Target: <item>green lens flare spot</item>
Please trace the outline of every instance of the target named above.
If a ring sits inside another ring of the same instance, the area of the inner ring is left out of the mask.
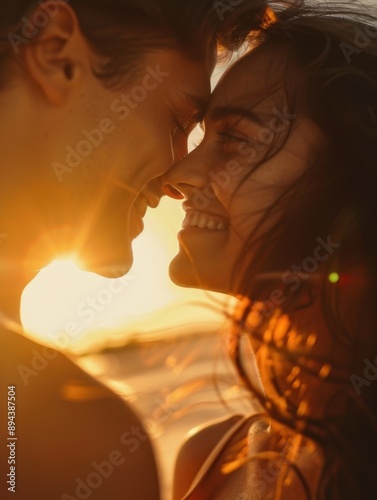
[[[334,284],[338,282],[340,278],[338,273],[334,272],[330,274],[328,278],[330,282]]]

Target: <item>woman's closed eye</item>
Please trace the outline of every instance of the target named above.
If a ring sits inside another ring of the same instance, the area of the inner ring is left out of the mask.
[[[262,129],[261,125],[243,117],[235,119],[222,121],[215,125],[216,142],[221,145],[230,152],[237,152],[239,147],[242,145],[252,146],[254,144],[261,144],[261,141],[259,137],[260,131]]]
[[[231,131],[218,132],[217,134],[219,139],[218,141],[220,144],[237,143],[249,143],[250,141],[250,137],[248,137],[236,131],[233,131],[229,130]]]

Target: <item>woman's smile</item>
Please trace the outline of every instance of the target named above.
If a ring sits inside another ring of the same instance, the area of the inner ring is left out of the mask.
[[[292,119],[291,126],[272,130],[270,134],[265,133],[276,114],[276,109],[287,109],[287,99],[281,85],[285,69],[283,60],[277,61],[267,50],[247,56],[225,75],[214,92],[204,120],[205,134],[199,146],[169,171],[165,178],[166,192],[180,193],[185,199],[183,206],[186,214],[179,237],[180,250],[170,266],[170,275],[173,281],[182,286],[206,288],[218,292],[237,293],[232,284],[235,266],[240,264],[239,257],[245,254],[245,245],[252,237],[253,241],[247,249],[248,259],[252,258],[258,249],[258,237],[280,217],[276,212],[265,218],[267,211],[295,180],[302,175],[321,144],[322,134],[313,121],[303,116],[289,115]],[[268,141],[260,144],[252,157],[243,150],[256,137],[264,140],[268,135]],[[277,65],[271,80],[271,64]]]
[[[194,228],[196,229],[214,231],[224,231],[228,229],[229,225],[229,221],[224,218],[214,214],[194,209],[186,209],[186,216],[181,227],[185,230]]]

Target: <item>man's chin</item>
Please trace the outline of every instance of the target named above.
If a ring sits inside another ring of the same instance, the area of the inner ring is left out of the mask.
[[[29,247],[29,251],[25,260],[29,268],[34,269],[40,269],[44,267],[54,260],[61,259],[72,259],[81,270],[95,273],[108,278],[115,278],[123,276],[128,273],[133,263],[133,256],[131,243],[126,236],[118,234],[116,238],[111,234],[102,232],[95,235],[89,235],[84,244],[81,241],[79,245],[78,231],[73,231],[69,226],[48,231],[36,239]]]
[[[124,276],[128,273],[132,266],[132,262],[126,265],[125,263],[110,264],[94,267],[90,269],[86,269],[84,270],[89,271],[99,275],[105,278],[110,278],[114,279],[119,278]]]
[[[133,255],[131,243],[128,237],[120,232],[117,235],[101,232],[88,239],[85,245],[79,251],[77,257],[79,267],[85,271],[92,272],[107,278],[116,278],[121,277],[128,273],[133,264]]]
[[[119,278],[127,274],[131,268],[133,263],[133,256],[131,250],[128,255],[116,256],[111,257],[106,259],[102,258],[103,259],[90,260],[86,259],[80,262],[79,266],[83,270],[88,272],[92,272],[106,278]]]

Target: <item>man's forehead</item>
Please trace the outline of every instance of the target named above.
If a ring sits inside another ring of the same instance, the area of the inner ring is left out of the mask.
[[[204,61],[195,61],[188,59],[176,51],[171,60],[171,78],[168,84],[170,90],[174,96],[174,101],[178,101],[181,107],[191,111],[191,113],[200,116],[204,116],[206,110],[211,96],[211,77],[213,69]]]

